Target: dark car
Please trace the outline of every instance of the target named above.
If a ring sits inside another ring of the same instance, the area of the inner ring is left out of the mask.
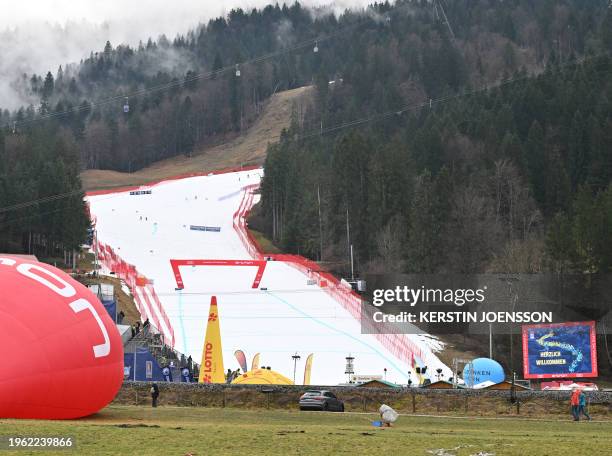
[[[335,396],[332,392],[324,390],[307,390],[300,398],[299,402],[300,410],[311,410],[334,411],[344,412],[344,403]]]

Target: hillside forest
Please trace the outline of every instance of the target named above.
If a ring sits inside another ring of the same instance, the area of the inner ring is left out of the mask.
[[[305,85],[316,86],[315,101],[306,108],[296,107],[291,128],[275,143],[271,137],[262,192],[264,201],[253,223],[283,249],[326,262],[337,271],[346,271],[348,245],[353,244],[359,271],[540,271],[544,270],[609,271],[612,266],[611,240],[612,194],[610,187],[612,131],[611,89],[612,12],[604,0],[419,1],[379,2],[362,11],[349,11],[337,16],[325,10],[310,10],[297,3],[247,11],[237,9],[179,36],[150,38],[133,47],[109,42],[80,62],[64,64],[41,75],[25,74],[13,84],[18,92],[39,102],[14,111],[0,111],[0,250],[30,252],[47,257],[78,246],[86,237],[88,223],[78,175],[83,169],[109,169],[131,173],[163,158],[196,154],[208,146],[240,135],[255,121],[272,93]]]

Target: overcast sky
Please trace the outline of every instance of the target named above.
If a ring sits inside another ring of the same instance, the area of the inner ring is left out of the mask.
[[[124,43],[136,45],[139,40],[145,41],[150,37],[155,39],[163,33],[171,39],[178,33],[183,33],[193,28],[200,22],[226,14],[233,8],[240,7],[247,10],[254,7],[260,8],[270,3],[270,0],[0,0],[0,92],[0,108],[12,109],[34,100],[26,100],[17,96],[11,85],[21,74],[43,74],[50,70],[55,73],[59,65],[80,61],[92,51],[101,50],[108,39],[114,46]],[[306,6],[331,7],[338,13],[349,7],[363,7],[374,0],[302,0],[301,4]]]
[[[109,33],[115,36],[121,41],[133,41],[151,35],[156,36],[162,33],[172,36],[191,27],[200,21],[225,14],[234,7],[249,9],[253,7],[262,7],[272,2],[268,0],[0,0],[3,12],[0,16],[0,29],[28,26],[43,22],[64,26],[68,23],[84,21],[96,25],[108,24]],[[350,7],[367,5],[371,0],[302,0],[301,4],[309,6],[332,6],[338,11]]]

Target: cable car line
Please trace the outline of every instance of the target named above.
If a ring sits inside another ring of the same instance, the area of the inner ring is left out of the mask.
[[[532,74],[518,77],[506,79],[497,84],[470,90],[455,94],[437,98],[431,98],[424,102],[408,105],[392,110],[356,119],[332,126],[324,129],[316,128],[305,134],[298,135],[296,139],[301,140],[330,133],[360,125],[381,120],[392,117],[401,115],[407,112],[435,105],[441,105],[465,96],[469,96],[505,86],[514,83],[529,79],[534,77]],[[41,204],[59,199],[65,198],[83,192],[82,190],[76,190],[62,194],[54,195],[27,202],[24,202],[11,206],[0,208],[0,214],[2,213],[24,208],[36,204]],[[601,56],[601,54],[590,56],[563,66],[575,65],[589,59],[593,59]],[[268,137],[269,142],[277,140],[281,138],[282,134]],[[612,74],[612,71],[608,70],[602,74]]]
[[[293,46],[274,51],[215,70],[198,73],[182,79],[178,79],[156,86],[136,90],[128,94],[115,95],[99,101],[93,101],[61,111],[57,111],[41,114],[31,119],[26,119],[12,122],[12,130],[14,134],[17,126],[24,125],[52,118],[83,111],[88,111],[93,108],[115,103],[123,98],[127,101],[128,97],[133,98],[182,86],[187,83],[202,80],[207,80],[230,71],[239,72],[235,76],[240,76],[241,72],[237,70],[237,65],[250,65],[268,60],[305,48],[313,47],[313,54],[321,51],[318,44],[345,34],[353,29],[365,24],[372,24],[372,18],[366,14],[358,17],[355,23],[344,26],[333,32],[305,40]],[[406,9],[410,10],[412,7],[409,3],[394,7],[392,11],[396,13]],[[11,122],[6,122],[1,128],[10,128]],[[387,11],[387,18],[389,23],[390,17]],[[125,105],[130,106],[126,102],[123,107],[125,113]]]
[[[317,50],[313,52],[319,52],[318,43],[327,41],[333,38],[343,34],[360,25],[365,24],[369,17],[365,16],[362,20],[342,28],[332,33],[305,40],[293,46],[275,51],[215,70],[199,73],[180,79],[176,79],[170,82],[151,87],[138,89],[132,92],[127,95],[123,94],[112,96],[102,100],[89,102],[85,105],[81,104],[62,111],[55,111],[44,114],[40,114],[33,118],[16,121],[12,120],[12,131],[15,132],[17,126],[31,124],[35,122],[90,110],[95,107],[105,106],[119,101],[124,98],[125,102],[123,109],[125,113],[129,112],[128,98],[134,98],[157,92],[161,92],[182,86],[187,83],[202,80],[208,80],[227,72],[233,71],[236,76],[240,77],[241,73],[239,66],[251,65],[275,58],[304,48],[310,48],[314,44]],[[10,128],[11,122],[4,124],[1,128]]]

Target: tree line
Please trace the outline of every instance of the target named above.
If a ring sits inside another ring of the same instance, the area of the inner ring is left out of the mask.
[[[541,75],[530,77],[518,72],[514,82],[408,114],[400,115],[334,135],[310,137],[304,134],[308,119],[294,122],[278,144],[269,147],[263,189],[263,207],[256,223],[284,249],[333,263],[347,273],[349,248],[352,243],[360,272],[532,272],[551,271],[612,272],[612,59],[606,55],[567,65],[551,62]],[[347,84],[340,90],[319,89],[320,101],[334,105],[341,90],[343,101],[355,88]]]
[[[27,95],[38,97],[41,103],[12,111],[0,110],[3,162],[0,172],[2,187],[0,208],[71,189],[80,190],[78,172],[83,169],[109,169],[131,172],[164,158],[197,153],[208,145],[242,133],[257,117],[267,99],[275,92],[313,83],[317,88],[316,100],[278,146],[271,148],[269,176],[276,175],[275,161],[285,167],[275,150],[294,150],[322,176],[317,186],[289,181],[280,175],[272,193],[263,194],[270,234],[285,248],[315,256],[320,239],[306,239],[303,233],[317,208],[305,203],[320,194],[326,219],[324,247],[331,250],[328,258],[341,258],[341,227],[346,225],[346,207],[351,226],[368,221],[368,229],[353,228],[358,257],[363,265],[397,253],[388,247],[398,240],[394,226],[407,226],[411,192],[416,192],[423,207],[440,206],[440,213],[448,213],[449,198],[425,195],[431,188],[457,196],[451,184],[455,171],[446,159],[448,140],[437,135],[441,120],[435,116],[420,116],[406,122],[402,116],[336,142],[336,136],[293,145],[290,135],[327,128],[350,120],[492,84],[518,72],[535,73],[547,66],[566,65],[577,57],[612,47],[610,13],[604,0],[515,0],[502,2],[461,0],[445,4],[446,21],[430,1],[416,0],[376,3],[362,11],[348,11],[338,16],[323,10],[310,10],[297,3],[250,10],[236,9],[171,40],[164,36],[132,46],[107,44],[77,64],[64,65],[42,75],[25,75],[14,85]],[[54,243],[72,245],[84,239],[81,206],[76,199],[32,206],[22,212],[0,213],[0,238],[5,248],[30,250],[33,244],[52,251]],[[550,198],[550,191],[539,187],[511,202],[502,201],[495,217],[501,218],[505,203],[513,206],[507,228],[512,238],[542,226],[537,215],[532,223],[519,224],[520,215],[535,214],[543,198]],[[516,115],[517,133],[489,138],[489,144],[500,139],[509,149],[532,128]],[[525,179],[523,164],[511,160],[500,164],[500,174]],[[478,133],[456,135],[454,148],[466,148],[462,141],[479,141]],[[590,111],[582,109],[575,128],[591,128]],[[380,207],[355,204],[379,194]],[[569,170],[570,190],[585,179]],[[332,168],[340,177],[337,190],[330,187]],[[70,216],[61,220],[58,214],[63,203]],[[541,163],[529,163],[529,173],[537,173]],[[415,133],[409,140],[401,136],[401,130]],[[464,204],[479,205],[466,194]],[[440,237],[446,223],[436,221]],[[539,120],[542,136],[551,134]],[[539,140],[537,125],[531,142]],[[409,161],[401,150],[410,147]]]
[[[247,128],[259,114],[266,99],[274,92],[325,80],[352,80],[355,98],[350,109],[322,105],[320,124],[327,125],[352,114],[383,111],[404,102],[429,97],[466,86],[487,84],[524,67],[531,71],[552,58],[563,61],[594,49],[605,5],[605,0],[579,1],[526,0],[473,2],[468,0],[449,2],[445,11],[448,25],[431,2],[417,0],[374,4],[363,11],[348,11],[337,17],[330,12],[309,10],[298,3],[275,5],[249,11],[234,9],[225,17],[214,19],[170,40],[165,35],[137,46],[107,44],[77,64],[67,64],[43,75],[25,75],[14,84],[27,96],[40,98],[40,105],[0,113],[1,124],[16,122],[16,133],[26,133],[31,120],[45,114],[73,135],[79,147],[81,167],[133,171],[165,158],[197,152],[209,143],[218,142]],[[239,78],[233,65],[267,55],[274,56],[238,67]]]
[[[11,253],[29,253],[44,258],[63,258],[66,253],[79,248],[86,239],[89,221],[83,199],[84,195],[81,188],[78,146],[71,135],[42,126],[31,128],[27,135],[7,135],[0,129],[0,209],[0,251]],[[63,196],[55,200],[36,202],[56,195]]]

